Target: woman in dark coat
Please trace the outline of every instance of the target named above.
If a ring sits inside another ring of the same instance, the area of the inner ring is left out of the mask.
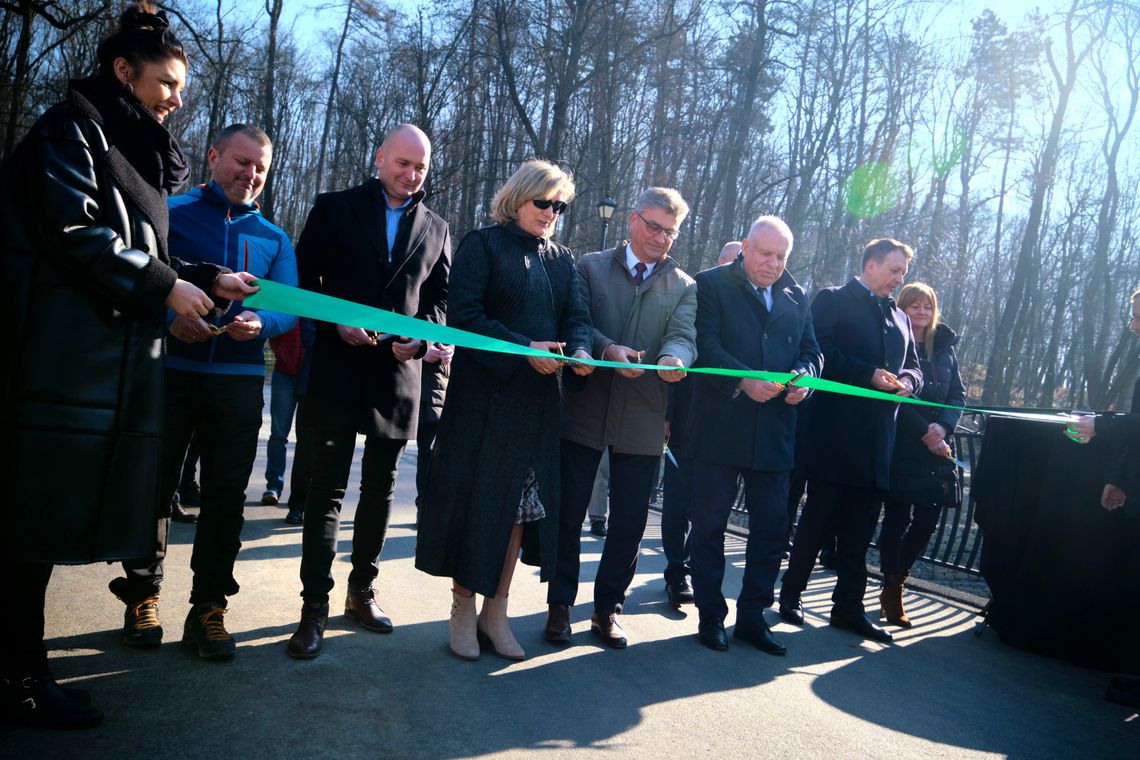
[[[14,328],[16,346],[1,377],[0,475],[7,488],[0,539],[0,574],[6,582],[5,621],[0,628],[0,718],[10,722],[60,728],[86,728],[102,720],[85,691],[58,686],[49,672],[43,638],[45,593],[54,564],[71,564],[145,556],[153,549],[156,514],[156,470],[161,429],[162,342],[166,309],[190,318],[208,314],[215,305],[207,294],[230,299],[255,290],[240,277],[211,266],[181,267],[167,256],[167,195],[185,182],[188,170],[180,148],[161,122],[180,105],[188,61],[181,45],[149,3],[124,12],[120,29],[99,45],[97,75],[71,82],[66,100],[44,114],[6,162],[0,184],[0,275],[14,297],[5,302],[4,323]]]
[[[553,360],[457,348],[441,424],[436,440],[430,481],[421,507],[415,566],[429,574],[453,578],[450,649],[462,659],[477,659],[480,643],[489,643],[500,656],[522,660],[525,654],[512,635],[506,620],[507,596],[521,544],[524,562],[540,566],[544,582],[554,573],[559,507],[560,362]],[[593,332],[569,250],[549,240],[558,217],[575,192],[571,177],[557,166],[543,161],[527,161],[497,193],[492,203],[492,218],[499,224],[468,233],[456,253],[450,277],[448,324],[480,335],[587,359]],[[474,593],[486,597],[476,622]],[[572,369],[582,376],[592,367],[575,364]]]
[[[903,585],[910,571],[936,528],[941,508],[954,494],[954,468],[949,440],[961,416],[961,411],[903,404],[898,413],[895,449],[891,466],[892,489],[885,502],[879,545],[884,584],[880,596],[880,617],[895,625],[911,627],[902,600]],[[940,323],[936,293],[922,282],[905,285],[898,296],[898,306],[908,315],[919,356],[924,382],[920,396],[923,400],[960,407],[965,405],[965,393],[954,348],[959,338],[950,327]]]

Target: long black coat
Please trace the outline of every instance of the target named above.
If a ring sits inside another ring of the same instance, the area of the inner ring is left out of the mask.
[[[385,203],[381,181],[374,179],[347,190],[319,195],[296,247],[300,287],[347,300],[443,324],[447,300],[450,259],[449,225],[422,203],[422,191],[402,214],[391,257],[387,245]],[[341,339],[333,323],[317,322],[307,389],[303,424],[324,429],[354,431],[383,438],[406,440],[416,437],[421,379],[421,361],[398,362],[386,340],[376,347],[352,346]]]
[[[824,356],[823,378],[870,389],[875,369],[882,368],[900,377],[909,376],[917,393],[922,389],[922,374],[908,318],[889,298],[884,313],[875,297],[855,278],[843,286],[822,289],[811,304],[815,333]],[[890,485],[890,465],[895,444],[897,404],[831,393],[817,393],[806,427],[809,438],[805,471],[807,478],[849,487],[886,491]]]
[[[696,277],[698,285],[697,341],[699,366],[784,372],[804,370],[818,378],[824,364],[812,325],[812,313],[806,294],[787,271],[772,285],[772,308],[770,314],[748,279],[739,257],[733,264],[702,271]],[[739,468],[776,472],[793,468],[797,410],[780,396],[759,405],[745,394],[736,392],[740,379],[696,374],[688,428],[690,440],[688,453],[692,458]]]
[[[1,509],[0,556],[22,560],[75,563],[148,556],[153,549],[163,390],[164,301],[179,275],[208,292],[221,269],[213,265],[181,266],[166,255],[167,211],[163,192],[143,178],[108,139],[104,115],[75,86],[91,87],[93,79],[74,84],[66,102],[50,109],[37,123],[5,166],[0,199],[0,272],[6,291],[2,314],[11,339],[0,378],[3,399],[0,411],[0,480],[7,490]],[[156,123],[139,123],[140,142],[162,127]]]
[[[495,594],[528,469],[533,467],[546,517],[524,527],[523,562],[540,565],[542,579],[547,581],[554,572],[561,488],[559,473],[560,375],[540,375],[520,356],[457,348],[431,467],[432,474],[421,508],[415,567],[431,574],[455,578],[460,584],[490,597]],[[567,248],[528,235],[512,224],[478,230],[466,235],[456,254],[448,314],[451,326],[523,345],[535,340],[565,340],[567,354],[590,349],[593,337],[589,314],[580,293],[574,263]],[[548,335],[523,335],[517,331],[527,303],[549,304],[558,331]],[[544,266],[550,285],[535,292],[528,291],[528,267]]]

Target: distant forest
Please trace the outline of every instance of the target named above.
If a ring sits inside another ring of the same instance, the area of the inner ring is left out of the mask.
[[[296,238],[317,193],[358,183],[370,175],[379,137],[397,122],[416,122],[433,138],[429,204],[450,221],[455,239],[486,222],[490,197],[524,158],[555,160],[574,172],[579,192],[556,237],[579,253],[597,249],[601,230],[595,206],[606,195],[618,201],[609,241],[621,240],[631,203],[641,188],[655,183],[678,187],[693,208],[672,251],[687,272],[709,267],[723,242],[742,237],[754,217],[772,212],[786,219],[797,237],[789,269],[811,292],[855,275],[861,243],[884,234],[911,243],[917,254],[909,280],[927,281],[938,291],[944,320],[962,334],[959,350],[974,401],[1057,408],[1121,406],[1140,367],[1140,350],[1127,331],[1126,296],[1140,284],[1140,153],[1135,120],[1140,92],[1140,8],[1133,2],[1076,0],[1017,17],[1004,2],[960,27],[947,23],[947,3],[906,0],[477,0],[390,4],[360,0],[313,6],[287,24],[284,0],[189,0],[164,5],[192,61],[185,105],[168,123],[192,160],[194,182],[205,180],[208,137],[232,121],[263,125],[275,141],[274,169],[262,198],[263,212]],[[0,0],[0,126],[4,156],[73,78],[91,73],[98,41],[111,30],[123,4],[93,0]],[[319,16],[324,34],[305,28]]]

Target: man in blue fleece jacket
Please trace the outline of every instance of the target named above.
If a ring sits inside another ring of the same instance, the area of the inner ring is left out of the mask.
[[[156,612],[169,524],[169,508],[191,436],[196,433],[201,452],[202,504],[192,552],[193,587],[182,640],[206,659],[227,659],[235,653],[235,642],[224,628],[225,599],[239,591],[232,572],[239,549],[246,489],[253,468],[262,418],[265,340],[289,331],[297,320],[291,315],[249,308],[235,301],[228,312],[211,323],[170,315],[165,398],[165,422],[158,497],[167,515],[159,520],[154,557],[123,562],[126,577],[113,580],[110,589],[127,604],[122,637],[128,645],[144,648],[158,647],[163,634]],[[212,180],[170,200],[169,247],[173,255],[188,262],[208,262],[294,287],[298,282],[294,251],[286,233],[263,218],[255,201],[264,186],[272,157],[272,145],[266,133],[254,126],[238,124],[223,129],[208,152]]]

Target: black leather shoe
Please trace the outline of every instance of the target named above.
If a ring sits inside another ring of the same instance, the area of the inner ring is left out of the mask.
[[[608,532],[605,521],[604,519],[596,519],[591,521],[591,527],[590,531],[592,535],[603,538],[607,536]]]
[[[354,589],[350,587],[347,592],[345,606],[345,615],[357,621],[366,629],[380,633],[389,633],[393,631],[394,627],[391,620],[378,605],[374,588],[370,586],[363,589]]]
[[[179,501],[176,500],[171,502],[171,519],[175,522],[193,524],[197,522],[198,516],[188,511]]]
[[[591,630],[600,637],[603,643],[612,648],[623,649],[627,647],[628,640],[617,618],[617,612],[606,614],[595,613],[591,620]]]
[[[785,600],[781,598],[778,610],[780,617],[787,622],[794,625],[800,626],[804,625],[804,615],[802,602],[798,596],[797,598]]]
[[[734,628],[733,638],[752,644],[757,648],[771,655],[782,656],[786,655],[787,649],[775,639],[768,625],[763,622],[759,624],[738,622]]]
[[[59,686],[48,674],[37,678],[0,678],[0,722],[51,729],[86,729],[98,725],[103,719],[102,712],[89,704],[89,699],[74,696],[74,690]]]
[[[701,644],[715,651],[726,651],[729,645],[725,629],[722,621],[717,620],[709,622],[700,622],[698,625],[698,638]]]
[[[569,620],[569,606],[562,604],[549,604],[548,609],[548,616],[544,632],[544,638],[551,643],[563,644],[568,643],[571,639],[572,632]]]
[[[666,589],[670,605],[677,608],[683,605],[690,605],[694,604],[694,597],[692,588],[687,580],[682,579],[681,581],[675,584],[667,584]]]
[[[300,621],[297,629],[290,639],[287,646],[287,653],[292,657],[298,659],[311,659],[316,657],[320,654],[329,611],[329,604],[325,602],[303,602]]]
[[[830,625],[842,629],[851,631],[867,639],[887,643],[893,642],[893,638],[891,634],[867,618],[865,614],[837,611],[833,609],[830,620]]]

